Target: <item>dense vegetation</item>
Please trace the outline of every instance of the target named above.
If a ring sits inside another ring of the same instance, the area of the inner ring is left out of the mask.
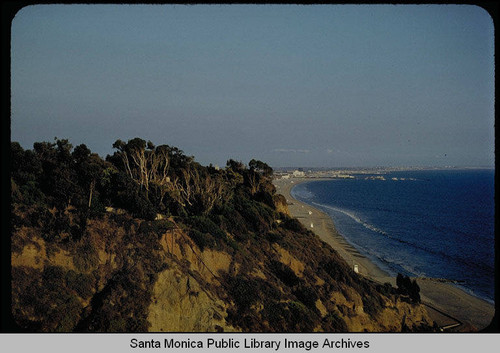
[[[396,283],[398,288],[398,292],[403,295],[407,296],[411,302],[418,303],[421,301],[420,294],[420,289],[418,285],[414,279],[413,281],[408,277],[398,273],[396,280]]]
[[[277,203],[284,202],[272,184],[272,168],[262,161],[251,160],[247,166],[238,161],[229,160],[225,168],[201,165],[178,149],[167,145],[157,146],[138,137],[127,142],[119,140],[112,144],[116,151],[105,159],[92,152],[84,145],[73,147],[68,140],[35,143],[33,150],[25,150],[15,141],[11,145],[12,227],[12,252],[20,254],[27,244],[46,252],[45,265],[13,266],[13,315],[22,331],[100,331],[113,332],[148,331],[147,311],[152,299],[152,288],[160,273],[171,266],[177,268],[227,304],[227,322],[235,328],[246,331],[308,331],[319,330],[343,332],[349,328],[343,318],[357,315],[356,307],[333,302],[330,295],[335,291],[350,299],[354,290],[361,299],[364,313],[374,318],[386,307],[388,302],[397,300],[398,294],[391,286],[377,285],[358,276],[340,258],[336,252],[303,227],[297,220],[277,211]],[[165,233],[177,228],[195,243],[200,252],[209,249],[230,255],[234,265],[231,271],[217,274],[217,285],[206,280],[188,264],[161,250],[160,240]],[[57,254],[68,254],[75,268],[50,264]],[[304,267],[299,270],[293,269],[281,259],[279,253],[292,257]],[[399,289],[416,301],[415,288],[403,281]]]

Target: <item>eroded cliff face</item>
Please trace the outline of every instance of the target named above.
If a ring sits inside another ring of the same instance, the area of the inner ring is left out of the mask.
[[[177,229],[164,233],[161,237],[159,242],[168,259],[169,268],[159,273],[153,288],[151,303],[148,308],[148,320],[151,325],[149,329],[154,332],[226,332],[237,330],[226,322],[228,305],[216,295],[217,289],[220,285],[218,278],[222,273],[228,273],[232,262],[231,256],[227,253],[209,249],[202,251],[193,243],[185,233]]]
[[[433,325],[422,305],[408,304],[395,295],[383,296],[374,291],[375,286],[357,278],[332,252],[309,233],[294,238],[283,230],[273,235],[274,241],[252,238],[233,247],[207,248],[201,250],[182,227],[177,226],[172,219],[170,229],[153,232],[140,221],[127,218],[125,223],[107,215],[104,219],[89,221],[87,238],[72,245],[59,245],[46,242],[38,231],[23,228],[13,234],[12,266],[13,270],[13,314],[20,325],[36,331],[105,331],[110,332],[142,330],[157,332],[304,331],[396,332],[408,328]]]
[[[290,216],[289,210],[287,204],[286,198],[282,195],[281,194],[277,194],[273,196],[273,200],[275,207],[277,211]]]
[[[227,252],[211,250],[201,251],[184,233],[178,231],[165,233],[160,241],[164,250],[171,254],[176,263],[184,262],[194,276],[188,276],[178,267],[161,272],[154,287],[154,291],[148,317],[152,331],[231,331],[240,330],[227,323],[227,311],[233,303],[222,300],[213,294],[225,290],[221,279],[230,273],[234,276],[239,275],[241,264],[237,263]],[[432,324],[424,306],[407,303],[398,298],[384,298],[383,309],[375,316],[371,315],[366,307],[360,294],[350,287],[340,283],[341,290],[328,293],[328,300],[317,299],[314,304],[319,316],[325,320],[333,312],[345,321],[348,332],[399,332],[405,328]],[[306,270],[308,265],[294,256],[290,252],[275,243],[271,248],[280,263],[288,268],[300,279],[305,279],[306,275],[310,276],[309,280],[315,284],[318,289],[325,285],[325,280]],[[268,279],[266,264],[260,263],[247,274],[252,278],[266,280]],[[265,302],[261,301],[252,306],[257,314],[263,315]],[[323,331],[320,325],[314,331]]]
[[[404,324],[408,327],[417,327],[423,324],[428,324],[432,323],[425,309],[422,305],[413,305],[402,301],[398,299],[392,301],[385,297],[384,308],[374,318],[368,314],[361,296],[351,288],[345,288],[344,293],[339,291],[332,292],[330,295],[331,302],[335,304],[336,308],[340,314],[338,315],[343,318],[350,332],[401,332],[404,328]]]
[[[151,324],[150,331],[157,332],[199,332],[236,331],[233,327],[227,324],[225,320],[227,316],[225,303],[208,291],[203,288],[197,280],[190,276],[186,276],[183,272],[176,268],[166,270],[160,273],[154,286],[151,304],[148,308],[148,320]]]

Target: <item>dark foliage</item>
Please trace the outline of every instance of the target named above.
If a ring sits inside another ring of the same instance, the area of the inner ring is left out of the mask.
[[[270,263],[270,268],[273,272],[286,286],[291,287],[298,285],[301,281],[289,267],[279,261],[271,260]]]
[[[282,226],[285,228],[294,232],[303,232],[305,229],[303,225],[297,219],[288,217],[283,223]]]
[[[348,330],[347,324],[345,322],[337,313],[338,312],[331,312],[322,320],[323,322],[323,326],[327,332],[347,332]]]
[[[140,278],[135,277],[133,270],[117,272],[108,282],[104,289],[92,297],[91,305],[92,309],[90,313],[78,323],[74,331],[93,332],[145,332],[149,326],[146,315],[146,309],[150,302],[150,293],[148,289],[140,285]]]
[[[311,310],[313,311],[317,311],[316,305],[316,301],[320,299],[319,298],[317,291],[309,285],[305,284],[303,284],[297,287],[293,292],[293,293],[297,298],[297,299],[305,305]]]
[[[408,277],[398,273],[396,280],[397,287],[398,293],[408,296],[411,302],[415,303],[419,303],[421,300],[419,292],[420,292],[420,288],[414,279],[413,281]]]
[[[214,237],[213,237],[208,233],[199,231],[196,229],[191,229],[188,233],[189,236],[195,243],[200,249],[202,251],[206,248],[214,248],[216,244]]]
[[[38,270],[22,267],[14,267],[12,270],[12,281],[17,284],[13,288],[13,295],[12,312],[18,323],[30,330],[49,332],[69,332],[73,331],[79,319],[83,308],[78,299],[77,295],[73,289],[66,287],[66,283],[63,269],[59,267],[49,266],[42,272]],[[30,315],[25,315],[25,310],[29,310]]]

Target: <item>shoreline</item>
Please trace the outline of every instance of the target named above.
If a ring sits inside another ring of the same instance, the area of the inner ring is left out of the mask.
[[[416,278],[420,291],[422,302],[427,308],[429,316],[441,327],[455,326],[460,331],[468,332],[483,329],[489,325],[494,317],[495,309],[494,305],[480,298],[476,297],[457,287],[440,279],[426,278]],[[293,178],[289,179],[277,179],[273,181],[278,193],[283,195],[286,199],[289,212],[291,216],[297,218],[306,228],[311,230],[320,237],[320,239],[334,248],[345,261],[353,268],[356,264],[359,274],[381,284],[388,282],[396,287],[396,278],[386,272],[361,253],[344,238],[336,229],[331,217],[322,211],[310,205],[293,198],[291,194],[291,189],[300,183],[316,181],[331,180],[327,178]]]

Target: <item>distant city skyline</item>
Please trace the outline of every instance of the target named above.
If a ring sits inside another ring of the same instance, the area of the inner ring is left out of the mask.
[[[83,143],[103,157],[113,153],[112,144],[118,139],[126,140],[136,137],[179,148],[202,164],[224,165],[229,158],[247,163],[254,157],[274,167],[328,168],[390,166],[494,166],[494,23],[485,9],[469,5],[86,5],[35,5],[22,8],[13,20],[11,48],[11,140],[30,150],[35,142],[67,138],[75,146]]]

